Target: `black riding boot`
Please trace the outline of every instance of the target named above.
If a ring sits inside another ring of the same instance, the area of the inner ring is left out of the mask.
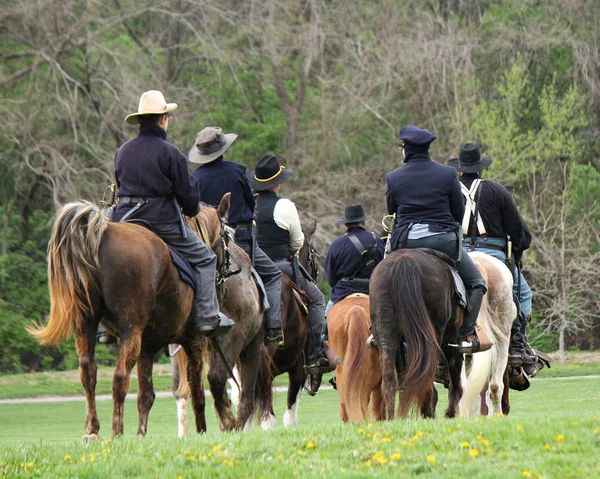
[[[535,355],[529,345],[527,337],[527,329],[529,321],[531,317],[530,315],[528,319],[520,310],[516,323],[518,320],[519,335],[523,348],[523,365],[529,365],[534,364],[536,360]],[[512,344],[512,337],[511,338],[511,346]],[[513,323],[513,327],[516,325]],[[510,334],[512,335],[512,329]],[[510,355],[510,348],[509,353]]]
[[[463,322],[459,331],[457,350],[463,354],[470,354],[478,352],[480,347],[480,343],[475,330],[476,323],[482,303],[483,296],[485,293],[485,288],[480,286],[476,286],[467,289],[467,293],[469,306],[468,311],[465,311]]]
[[[521,331],[521,318],[522,314],[520,311],[512,324],[511,331],[509,350],[508,364],[511,366],[522,366],[524,361],[525,345],[524,338]]]
[[[329,366],[329,362],[325,354],[321,332],[313,330],[308,333],[306,348],[306,365],[304,366],[307,373],[311,375],[326,373],[332,370]]]

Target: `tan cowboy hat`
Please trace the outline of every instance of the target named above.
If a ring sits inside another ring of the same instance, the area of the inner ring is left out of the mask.
[[[233,143],[237,139],[238,135],[233,133],[227,134],[223,134],[222,128],[216,127],[206,127],[199,132],[196,136],[195,143],[190,150],[188,156],[190,162],[198,164],[207,164],[219,158]]]
[[[177,109],[178,105],[175,103],[167,103],[162,92],[155,90],[151,90],[143,93],[140,98],[138,108],[138,112],[129,115],[125,118],[125,122],[132,125],[139,124],[140,120],[139,117],[143,115],[158,114],[167,114]]]

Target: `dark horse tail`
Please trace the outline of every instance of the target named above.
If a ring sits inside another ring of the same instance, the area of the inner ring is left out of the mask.
[[[422,271],[417,259],[410,255],[403,255],[395,264],[391,280],[391,298],[394,310],[398,312],[400,327],[407,344],[407,365],[402,378],[401,387],[404,391],[401,395],[398,413],[400,417],[406,417],[412,404],[419,398],[420,393],[426,385],[433,385],[435,373],[438,367],[440,347],[437,336],[423,298],[422,283]]]
[[[93,313],[91,294],[99,290],[99,249],[103,235],[107,228],[108,219],[100,208],[90,202],[80,201],[67,204],[58,211],[48,247],[48,275],[51,305],[49,321],[47,327],[32,327],[27,330],[42,344],[58,344],[69,338],[77,330],[81,330],[84,319]]]

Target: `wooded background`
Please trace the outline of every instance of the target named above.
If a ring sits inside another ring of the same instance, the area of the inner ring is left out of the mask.
[[[362,202],[373,219],[369,226],[376,231],[385,212],[385,174],[402,163],[396,135],[400,126],[414,123],[438,134],[431,151],[438,162],[456,155],[461,142],[475,141],[494,160],[485,177],[502,182],[511,191],[533,235],[532,249],[525,254],[525,273],[533,289],[535,317],[531,337],[541,349],[600,348],[600,162],[598,132],[600,113],[600,2],[593,0],[319,0],[134,1],[130,0],[4,0],[0,9],[0,178],[0,371],[75,367],[76,359],[71,342],[60,348],[42,348],[24,331],[27,324],[44,321],[49,310],[46,271],[46,247],[55,209],[66,201],[83,198],[99,201],[106,185],[111,184],[114,150],[137,131],[123,122],[126,115],[137,110],[138,97],[144,90],[159,89],[180,107],[170,123],[169,140],[187,153],[201,127],[215,125],[240,136],[226,158],[251,166],[265,153],[277,154],[285,165],[296,170],[282,192],[297,203],[302,219],[318,219],[317,242],[323,258],[330,241],[343,231],[334,224],[347,204]]]

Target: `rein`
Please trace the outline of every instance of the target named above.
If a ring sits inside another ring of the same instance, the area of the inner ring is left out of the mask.
[[[319,276],[318,259],[320,256],[309,238],[307,236],[308,260],[308,264],[312,278],[317,281]]]

